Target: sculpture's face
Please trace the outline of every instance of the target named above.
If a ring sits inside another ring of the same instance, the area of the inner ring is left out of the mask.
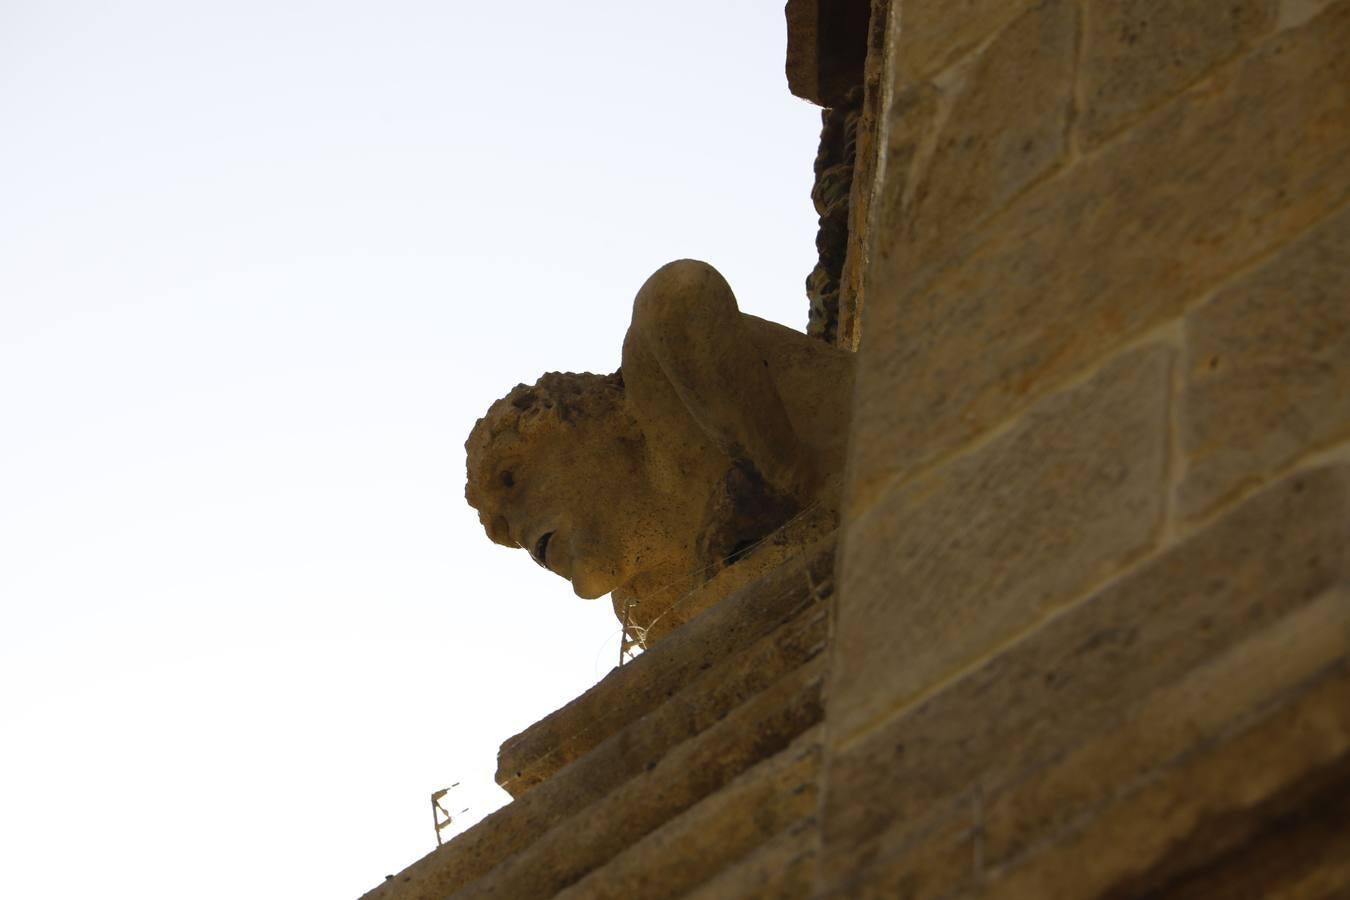
[[[536,430],[523,445],[503,457],[496,474],[490,521],[546,568],[571,581],[575,593],[582,598],[597,598],[629,583],[633,578],[669,557],[673,549],[657,510],[654,494],[646,478],[640,441],[610,419],[588,419],[574,424]]]

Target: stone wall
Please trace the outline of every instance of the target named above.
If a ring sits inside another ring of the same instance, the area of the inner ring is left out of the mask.
[[[860,360],[828,684],[819,897],[1341,896],[1350,886],[1345,826],[1350,783],[1350,61],[1350,1],[974,0],[955,10],[939,0],[894,0],[884,43]]]

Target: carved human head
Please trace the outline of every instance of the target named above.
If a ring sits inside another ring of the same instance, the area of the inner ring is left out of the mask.
[[[466,443],[468,475],[466,497],[492,541],[507,546],[525,548],[540,565],[571,581],[576,594],[590,599],[610,592],[638,574],[644,555],[651,559],[654,523],[650,487],[646,476],[641,431],[625,410],[622,374],[547,373],[533,385],[519,385],[495,403],[473,429]]]

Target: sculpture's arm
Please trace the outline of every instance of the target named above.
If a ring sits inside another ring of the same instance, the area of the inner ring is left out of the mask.
[[[665,265],[650,277],[637,294],[630,328],[625,340],[623,363],[626,392],[643,417],[673,413],[667,408],[676,397],[683,413],[731,458],[750,462],[775,489],[799,499],[806,499],[814,487],[816,473],[792,425],[765,358],[749,334],[729,284],[710,264],[692,260],[681,260]]]

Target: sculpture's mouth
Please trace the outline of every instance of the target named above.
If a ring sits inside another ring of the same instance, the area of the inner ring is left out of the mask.
[[[549,568],[546,555],[548,547],[555,532],[549,531],[539,537],[530,553],[538,565],[547,569]]]

